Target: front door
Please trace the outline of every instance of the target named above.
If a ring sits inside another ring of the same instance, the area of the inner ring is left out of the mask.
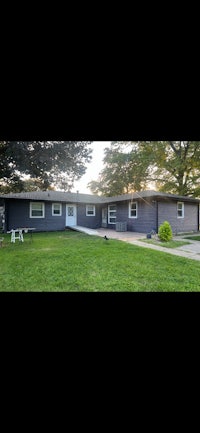
[[[77,210],[76,205],[72,204],[67,204],[66,207],[66,226],[70,227],[78,225],[77,224]]]
[[[106,228],[107,226],[107,207],[103,207],[105,208],[102,208],[102,227]]]

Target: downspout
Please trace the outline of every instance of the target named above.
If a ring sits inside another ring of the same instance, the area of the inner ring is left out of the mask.
[[[156,231],[158,234],[158,201],[156,201]]]
[[[197,231],[200,231],[200,203],[199,201],[198,208],[198,227],[197,225],[198,229]]]

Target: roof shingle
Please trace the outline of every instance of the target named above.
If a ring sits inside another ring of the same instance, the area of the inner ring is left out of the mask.
[[[19,199],[41,201],[61,202],[76,203],[82,203],[93,204],[115,202],[129,200],[151,198],[155,198],[172,199],[188,201],[199,202],[200,200],[189,197],[182,196],[173,194],[169,194],[151,190],[136,192],[117,196],[113,197],[104,197],[96,195],[88,194],[75,193],[71,192],[51,191],[28,192],[16,193],[4,194],[0,194],[0,198],[13,199]]]

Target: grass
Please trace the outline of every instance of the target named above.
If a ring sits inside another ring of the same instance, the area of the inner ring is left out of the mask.
[[[200,266],[199,262],[181,257],[173,256],[167,253],[148,249],[124,242],[111,239],[106,242],[103,238],[70,231],[68,232],[40,233],[33,233],[33,242],[30,242],[29,235],[25,235],[25,242],[10,244],[10,235],[4,235],[4,247],[0,249],[0,291],[16,292],[20,291],[51,292],[56,291],[63,292],[130,292],[173,291],[200,291],[199,270]]]
[[[198,236],[186,236],[188,237],[183,239],[188,239],[196,241],[200,241],[200,235],[196,235]]]
[[[191,231],[193,232],[189,231],[191,232],[182,232],[175,234],[173,234],[177,237],[182,237],[187,235],[190,236],[198,235],[199,232]]]
[[[160,240],[146,239],[139,239],[143,242],[144,242],[158,246],[159,246],[167,248],[177,248],[181,246],[190,244],[190,242],[184,241],[179,241],[173,240],[164,242],[158,241]]]

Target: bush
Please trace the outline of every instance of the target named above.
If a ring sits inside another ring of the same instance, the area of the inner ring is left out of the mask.
[[[172,230],[170,223],[168,221],[164,221],[164,222],[159,228],[159,230],[158,235],[161,241],[170,241],[172,238],[173,237]]]

